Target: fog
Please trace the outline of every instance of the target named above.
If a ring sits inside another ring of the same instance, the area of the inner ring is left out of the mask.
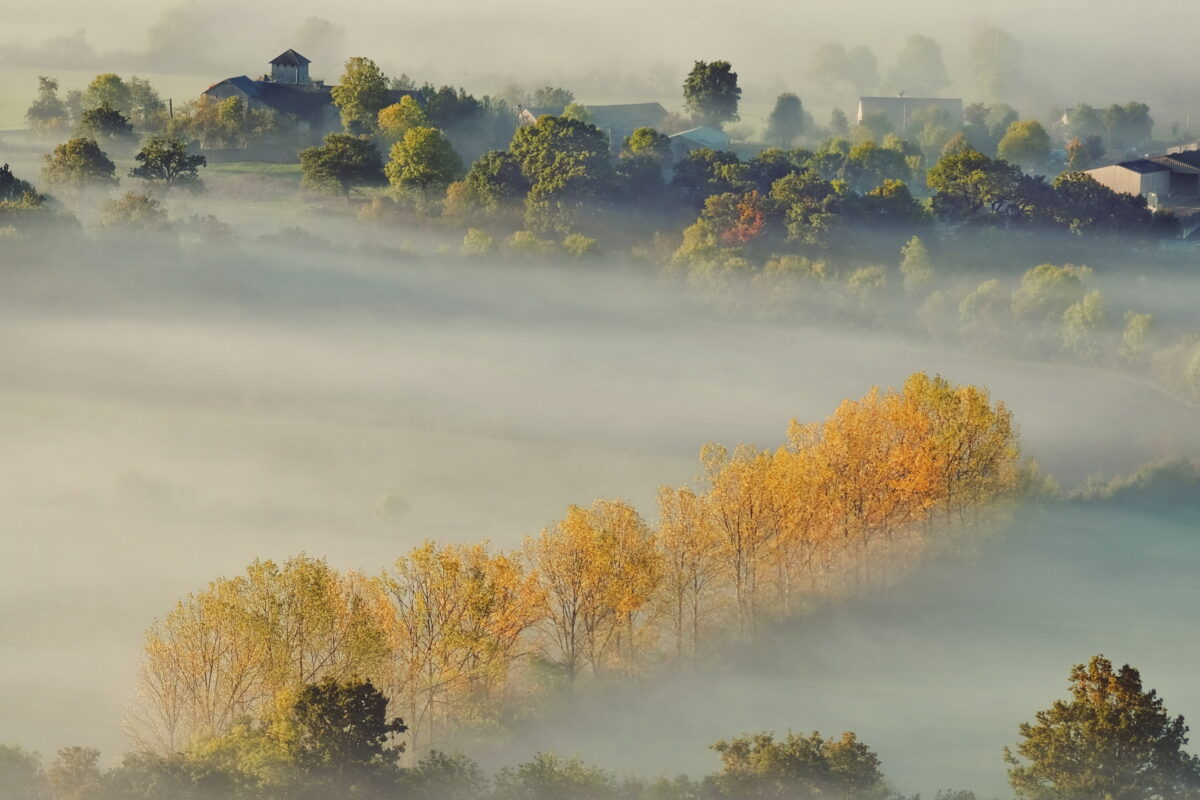
[[[694,59],[727,59],[737,67],[747,96],[743,117],[757,125],[777,92],[794,90],[824,114],[831,105],[852,111],[858,99],[850,89],[825,86],[811,76],[814,48],[828,42],[870,46],[885,71],[909,33],[928,35],[940,42],[952,84],[946,95],[987,100],[970,76],[971,36],[984,27],[999,26],[1020,42],[1022,77],[1007,100],[1032,117],[1082,101],[1098,106],[1134,98],[1150,103],[1159,124],[1184,123],[1195,99],[1190,79],[1196,60],[1190,34],[1200,10],[1177,2],[1151,2],[1134,10],[1114,0],[1071,0],[1048,6],[1026,0],[986,5],[935,0],[900,5],[861,0],[832,4],[753,2],[739,6],[735,25],[728,5],[713,3],[613,3],[590,5],[523,2],[484,4],[455,0],[434,5],[385,8],[366,0],[348,0],[335,6],[315,0],[247,5],[221,0],[187,0],[167,6],[142,0],[116,0],[103,6],[66,0],[35,5],[8,4],[0,40],[0,67],[34,67],[44,70],[86,68],[180,73],[213,82],[235,74],[261,75],[267,60],[286,47],[297,47],[314,59],[314,76],[336,81],[342,60],[351,55],[370,55],[392,75],[404,72],[418,80],[460,83],[479,94],[499,92],[506,84],[566,83],[583,102],[661,101],[669,108],[680,106],[679,85]]]
[[[98,226],[99,193],[59,197],[83,225],[52,243],[0,238],[0,740],[50,753],[66,745],[98,746],[110,763],[131,747],[121,728],[146,630],[182,597],[258,558],[325,557],[336,567],[375,574],[424,539],[515,547],[574,504],[625,497],[652,521],[657,487],[693,481],[703,443],[781,445],[789,420],[823,420],[841,401],[922,371],[985,387],[1014,413],[1024,452],[1069,491],[1167,457],[1200,457],[1200,412],[1134,372],[1070,366],[918,333],[913,314],[839,319],[814,303],[771,317],[725,308],[651,267],[603,257],[590,263],[460,258],[461,229],[367,225],[335,200],[312,200],[260,176],[205,175],[205,193],[164,195],[176,223],[209,213],[230,226],[230,241],[160,240]],[[591,695],[470,754],[491,769],[548,749],[625,773],[699,776],[718,767],[708,743],[749,730],[854,732],[881,755],[883,773],[904,793],[956,788],[1008,796],[1000,749],[1015,742],[1017,724],[1065,693],[1068,667],[1098,652],[1139,667],[1173,713],[1200,716],[1200,695],[1190,671],[1200,652],[1192,631],[1199,596],[1193,582],[1195,507],[1071,504],[1026,508],[974,551],[943,556],[887,590],[825,609],[693,673],[655,678],[617,694]],[[1078,102],[1148,101],[1159,127],[1186,118],[1192,98],[1192,24],[1200,8],[1150,3],[1135,15],[1115,0],[981,5],[945,2],[740,5],[676,4],[447,3],[385,10],[372,2],[260,4],[118,0],[103,6],[55,0],[5,9],[0,48],[0,129],[19,122],[40,74],[64,75],[64,90],[103,70],[146,74],[178,103],[226,75],[262,73],[267,58],[292,45],[315,59],[314,76],[335,79],[345,56],[370,55],[391,75],[462,84],[479,93],[555,82],[590,102],[679,101],[679,85],[693,59],[730,59],[747,91],[743,117],[756,126],[776,92],[797,90],[809,108],[854,107],[853,92],[811,79],[811,50],[823,42],[871,45],[884,69],[910,31],[939,39],[953,83],[944,94],[981,99],[966,70],[971,33],[997,24],[1022,42],[1025,80],[1009,99],[1031,115]],[[1150,253],[1099,269],[1086,286],[1102,289],[1113,322],[1127,309],[1151,313],[1173,342],[1200,326],[1200,277],[1156,270]],[[939,263],[938,280],[974,285],[995,276],[1009,292],[1032,263],[998,248],[975,267]],[[49,144],[0,133],[0,161],[34,182]],[[114,153],[125,174],[132,153]]]
[[[338,245],[340,226],[309,221],[329,242],[296,246],[246,235],[227,246],[163,248],[107,235],[7,262],[1,303],[0,526],[6,533],[0,576],[0,737],[47,751],[82,742],[116,755],[127,747],[119,728],[144,630],[180,597],[258,557],[284,559],[301,551],[373,573],[425,538],[513,547],[574,503],[623,496],[652,517],[655,488],[692,480],[699,446],[706,441],[778,445],[789,419],[821,419],[843,399],[923,370],[987,387],[1014,410],[1026,453],[1068,486],[1125,472],[1159,457],[1200,452],[1198,413],[1145,384],[1112,373],[987,357],[909,340],[899,333],[722,314],[650,272],[627,267],[459,263],[424,253]],[[905,791],[927,791],[953,784],[1001,792],[998,747],[1014,738],[1015,725],[1060,692],[1067,666],[1097,650],[1136,662],[1181,712],[1200,707],[1180,670],[1190,654],[1168,655],[1150,639],[1180,635],[1195,592],[1173,577],[1136,602],[1111,608],[1117,597],[1138,597],[1127,576],[1180,568],[1183,560],[1145,539],[1178,544],[1181,530],[1128,517],[1034,516],[975,563],[934,568],[890,594],[773,636],[767,656],[658,687],[545,728],[520,732],[508,749],[474,754],[492,764],[547,748],[645,774],[703,773],[713,765],[703,745],[745,729],[855,730],[882,755],[885,772]],[[180,199],[172,209],[221,210],[245,232],[273,233],[279,225],[223,200]],[[403,514],[382,513],[388,496],[402,498]],[[1132,624],[1149,616],[1158,626],[1152,636]]]

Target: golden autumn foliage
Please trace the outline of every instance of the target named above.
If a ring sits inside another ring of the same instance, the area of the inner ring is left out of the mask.
[[[243,576],[219,580],[181,602],[150,630],[139,671],[139,698],[129,721],[140,742],[170,752],[186,745],[196,734],[223,732],[241,717],[267,715],[281,697],[322,678],[367,677],[386,693],[408,722],[414,751],[436,746],[467,728],[495,728],[522,701],[548,691],[547,674],[569,688],[584,680],[625,680],[652,667],[692,661],[734,640],[746,640],[833,597],[883,587],[924,553],[999,508],[1021,491],[1017,439],[1010,412],[980,389],[917,373],[899,390],[872,390],[858,400],[846,400],[823,422],[789,425],[786,444],[774,450],[706,445],[701,452],[702,472],[697,486],[659,489],[657,527],[622,500],[597,500],[589,507],[573,506],[514,554],[492,553],[486,545],[453,545],[425,542],[376,578],[335,571],[324,562],[301,556],[286,563],[254,562]]]

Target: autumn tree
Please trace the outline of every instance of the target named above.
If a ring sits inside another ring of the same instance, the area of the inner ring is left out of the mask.
[[[525,554],[531,569],[536,573],[543,593],[544,650],[548,658],[559,665],[569,683],[574,683],[586,665],[594,676],[632,651],[637,637],[636,621],[658,586],[659,564],[651,545],[651,532],[632,507],[621,501],[597,500],[590,509],[571,505],[563,519],[542,531],[538,538],[526,540]],[[624,636],[625,648],[619,644]]]
[[[382,666],[386,652],[385,637],[369,611],[371,594],[365,582],[353,575],[342,575],[322,561],[301,556],[279,565],[271,561],[254,561],[240,577],[216,580],[204,590],[187,597],[149,631],[139,669],[138,698],[129,720],[130,731],[141,745],[160,752],[176,751],[198,732],[222,732],[239,717],[259,715],[284,693],[327,678],[341,679],[375,673]]]
[[[424,110],[411,95],[406,95],[397,103],[387,106],[379,111],[377,117],[377,126],[379,131],[388,141],[395,142],[401,141],[409,130],[419,127],[432,127],[429,119]]]
[[[737,84],[737,77],[728,61],[696,61],[683,86],[683,93],[686,106],[698,124],[719,128],[727,121],[739,121],[738,106],[742,91]]]
[[[1098,654],[1087,663],[1074,666],[1070,674],[1070,700],[1056,700],[1049,709],[1036,713],[1036,723],[1020,723],[1019,732],[1021,739],[1014,752],[1005,748],[1010,783],[1020,800],[1091,800],[1096,797],[1117,800],[1151,800],[1194,797],[1200,789],[1200,759],[1184,751],[1188,729],[1182,716],[1170,717],[1155,690],[1144,690],[1139,671],[1128,664],[1115,671],[1110,661]]]
[[[380,593],[374,611],[387,638],[389,652],[382,685],[406,710],[415,748],[426,748],[454,728],[487,715],[500,704],[511,665],[523,652],[523,636],[539,618],[542,597],[535,580],[522,569],[520,563],[504,555],[492,555],[484,545],[438,545],[427,541],[400,560],[375,583]]]
[[[691,489],[662,487],[659,491],[659,524],[657,536],[662,562],[661,602],[665,608],[664,616],[668,621],[677,660],[682,660],[686,653],[694,663],[700,654],[702,636],[710,633],[723,609],[725,583],[720,556],[721,541],[709,518],[704,498]]]

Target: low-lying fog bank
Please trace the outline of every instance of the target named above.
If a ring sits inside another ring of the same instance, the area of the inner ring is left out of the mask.
[[[1197,412],[1136,381],[1096,371],[987,359],[870,333],[723,317],[649,278],[593,265],[589,270],[401,263],[389,257],[260,245],[108,262],[107,246],[69,266],[25,262],[7,273],[0,302],[0,477],[0,527],[9,532],[0,569],[0,741],[19,740],[44,752],[78,742],[116,753],[126,745],[118,729],[145,627],[182,595],[259,557],[280,559],[302,551],[374,573],[425,537],[513,546],[576,502],[624,496],[650,516],[656,486],[690,481],[702,442],[781,444],[788,418],[822,419],[843,399],[922,370],[985,386],[1015,412],[1026,452],[1068,486],[1166,455],[1197,452]],[[987,790],[1017,723],[1060,691],[1067,666],[1098,650],[1137,662],[1179,711],[1188,711],[1188,696],[1170,689],[1168,668],[1190,662],[1120,639],[1094,642],[1074,597],[1046,604],[1035,661],[1019,638],[1020,616],[954,600],[962,633],[946,637],[914,586],[910,630],[875,612],[805,632],[795,655],[780,645],[768,675],[753,671],[675,688],[648,705],[660,720],[677,720],[702,745],[742,728],[854,729],[884,757],[886,771],[911,791],[927,770]],[[616,713],[596,725],[613,733],[610,743],[579,740],[582,754],[649,771],[700,773],[712,765],[673,760],[676,741],[638,742],[641,760],[616,745],[629,718]],[[988,567],[961,591],[992,575],[1019,596],[1020,581],[1045,570]],[[575,739],[555,728],[523,739],[530,752],[540,740],[569,751]],[[987,696],[960,697],[988,685],[979,670],[1020,675]],[[1123,618],[1105,618],[1104,632],[1121,634]],[[992,648],[987,628],[994,623],[1007,638]],[[1050,516],[1038,524],[1068,529],[1075,523]]]

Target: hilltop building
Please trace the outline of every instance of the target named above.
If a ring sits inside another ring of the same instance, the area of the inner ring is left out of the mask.
[[[902,136],[907,135],[909,122],[912,115],[932,109],[938,109],[945,112],[950,127],[957,127],[962,124],[964,117],[962,100],[958,98],[925,98],[898,96],[894,97],[865,97],[860,97],[856,121],[861,124],[867,115],[880,113],[886,116],[895,132]]]
[[[340,114],[332,99],[332,87],[310,77],[309,68],[310,60],[291,48],[270,61],[271,73],[256,80],[244,75],[225,79],[207,88],[202,94],[218,100],[239,96],[251,109],[268,109],[294,121],[297,126],[318,135],[341,130]],[[422,100],[419,91],[389,90],[389,103],[395,103],[408,94]]]

